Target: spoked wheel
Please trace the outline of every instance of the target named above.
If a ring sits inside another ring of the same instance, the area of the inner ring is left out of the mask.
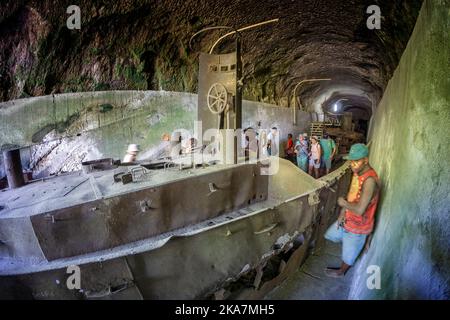
[[[207,99],[207,105],[210,110],[213,114],[219,114],[223,112],[227,104],[228,93],[224,85],[220,83],[214,83],[210,88],[208,92]]]

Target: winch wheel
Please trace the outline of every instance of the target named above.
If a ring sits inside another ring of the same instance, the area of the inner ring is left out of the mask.
[[[210,88],[207,95],[207,105],[210,111],[214,114],[219,114],[223,112],[227,104],[228,93],[224,85],[220,83],[214,83]]]

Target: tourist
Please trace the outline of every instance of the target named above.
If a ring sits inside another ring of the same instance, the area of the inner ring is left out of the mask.
[[[380,184],[379,179],[374,169],[370,166],[368,158],[368,148],[363,144],[354,144],[351,148],[348,157],[343,158],[351,161],[351,167],[353,174],[352,180],[346,200],[342,197],[338,197],[338,205],[342,208],[337,221],[330,227],[325,234],[325,238],[334,242],[342,242],[342,259],[341,266],[336,268],[328,267],[325,271],[326,275],[332,277],[342,277],[355,262],[364,246],[368,249],[374,224],[375,213],[379,199]]]
[[[271,156],[278,156],[279,152],[279,147],[278,149],[279,143],[279,137],[277,127],[272,127],[271,131],[267,136],[267,147],[268,155]]]
[[[137,155],[140,150],[139,151],[139,146],[136,144],[130,144],[128,147],[126,154],[122,162],[125,163],[132,163],[136,161]]]
[[[319,172],[321,157],[322,152],[317,136],[312,136],[311,139],[311,149],[309,155],[309,171],[308,169],[309,174],[313,176],[313,169],[314,171],[314,176],[316,179],[319,178]]]
[[[296,140],[295,149],[294,153],[295,152],[297,160],[297,164],[299,168],[303,170],[304,172],[308,172],[308,152],[309,144],[307,140],[307,136],[306,133],[304,133],[299,135],[297,142]]]
[[[331,139],[327,133],[325,133],[320,141],[320,147],[321,145],[323,155],[322,156],[322,166],[324,166],[326,170],[327,175],[330,171],[333,159],[334,159],[336,151],[336,145],[333,139]]]
[[[286,159],[294,163],[295,159],[294,146],[293,137],[291,133],[289,133],[288,136],[285,149],[285,159]]]
[[[246,161],[251,160],[253,161],[257,159],[258,151],[258,133],[251,127],[249,127],[243,130],[243,136],[241,146],[244,150],[244,154],[245,158]]]

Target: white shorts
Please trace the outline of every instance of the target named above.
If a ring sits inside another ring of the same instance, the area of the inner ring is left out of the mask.
[[[319,169],[320,167],[320,159],[317,164],[316,162],[315,164],[315,160],[314,159],[310,159],[309,162],[309,166],[313,166],[314,168]]]

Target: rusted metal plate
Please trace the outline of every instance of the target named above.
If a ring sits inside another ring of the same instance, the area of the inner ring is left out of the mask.
[[[279,285],[290,276],[298,270],[299,266],[301,266],[307,257],[308,255],[308,248],[310,244],[312,236],[310,235],[306,237],[305,241],[302,245],[295,249],[290,257],[287,262],[281,261],[282,264],[285,264],[283,268],[277,276],[270,280],[262,284],[260,288],[244,290],[235,298],[241,300],[258,300],[262,299],[272,290]]]
[[[258,166],[250,164],[222,170],[199,176],[195,179],[186,179],[110,198],[93,201],[75,206],[30,217],[43,252],[48,260],[58,259],[110,248],[156,235],[205,220],[267,198],[267,176],[260,176]]]
[[[32,298],[41,300],[52,299],[63,299],[67,300],[80,299],[99,299],[103,300],[128,299],[143,299],[139,290],[135,285],[133,276],[124,257],[102,262],[98,262],[77,266],[79,269],[80,288],[69,288],[67,285],[68,281],[73,284],[69,277],[76,275],[74,270],[65,268],[14,277],[8,277],[9,281],[14,281],[10,287],[1,286],[2,290],[10,290],[13,295],[14,288],[31,288],[31,291],[25,289],[18,298]]]
[[[68,278],[63,266],[83,261],[78,257],[49,262],[58,266],[48,271],[32,273],[15,277],[6,282],[20,284],[15,287],[31,288],[34,299],[142,299],[182,299],[205,298],[220,292],[217,297],[227,298],[222,286],[230,279],[237,279],[243,270],[254,270],[264,262],[278,254],[280,239],[293,239],[298,232],[304,233],[304,243],[286,260],[280,262],[276,277],[268,279],[265,274],[260,275],[260,279],[250,279],[260,289],[231,297],[261,298],[269,289],[281,282],[299,266],[305,258],[309,247],[322,236],[328,222],[333,222],[332,209],[337,196],[348,189],[349,180],[346,176],[339,179],[337,185],[330,185],[335,192],[325,186],[319,192],[320,203],[312,206],[308,204],[308,194],[283,202],[275,201],[269,197],[268,205],[258,203],[251,207],[262,205],[261,211],[235,215],[224,224],[195,233],[180,234],[160,247],[138,251],[127,249],[120,256],[99,263],[105,256],[104,252],[96,252],[91,255],[95,260],[80,262],[83,292],[69,291],[54,281]],[[92,232],[104,232],[98,226],[89,229],[90,223],[100,223],[112,229],[104,229],[110,233],[118,232],[109,240],[120,241],[119,236],[130,237],[134,231],[142,233],[152,226],[146,219],[140,220],[124,211],[102,212],[101,206],[115,207],[117,203],[105,203],[101,199],[85,205],[78,215],[86,215],[82,220],[69,224],[64,215],[47,218],[46,223],[60,227],[53,229],[45,229],[44,221],[36,221],[43,225],[40,241],[49,245],[70,246],[79,251],[82,244],[92,249],[91,242],[95,242]],[[188,185],[189,192],[182,188],[175,190],[183,196],[166,196],[169,219],[168,226],[172,226],[171,213],[174,209],[184,210],[183,206],[194,206],[186,200],[176,206],[170,203],[175,200],[199,197],[205,189],[210,198],[226,191],[226,183],[235,179],[241,183],[250,179],[237,171],[213,180],[217,191],[211,192],[208,181],[195,177],[196,186]],[[160,203],[141,203],[142,198],[119,196],[117,201],[135,203],[131,208],[138,210],[143,217],[153,208],[159,208]],[[221,204],[224,209],[248,198],[248,193]],[[293,181],[289,181],[288,187],[296,190],[285,189],[280,194],[291,197],[291,192],[298,191]],[[85,221],[90,207],[98,205],[99,209],[89,213],[100,216],[90,221]],[[242,190],[253,190],[250,185],[234,188],[232,183],[230,192],[238,193]],[[273,189],[286,182],[282,179],[271,179]],[[161,191],[139,190],[146,196]],[[5,287],[3,277],[0,281],[0,293]],[[282,170],[291,170],[290,166],[281,166]],[[55,241],[55,234],[64,238]],[[236,212],[247,212],[245,207]],[[178,222],[187,221],[177,216]],[[202,206],[210,205],[205,200]],[[290,176],[295,176],[295,172],[291,172]],[[285,174],[288,180],[293,178]],[[162,185],[154,189],[166,187]],[[166,192],[172,192],[170,187]],[[110,245],[105,242],[100,245]]]
[[[231,53],[215,55],[204,53],[200,53],[199,60],[198,108],[198,115],[197,119],[202,119],[202,127],[204,131],[211,129],[219,129],[218,114],[213,114],[209,109],[207,105],[208,96],[208,92],[214,84],[220,84],[224,86],[229,95],[228,99],[232,106],[233,104],[231,96],[236,96],[237,60],[237,56],[236,52]],[[230,109],[230,123],[234,124],[234,112]],[[234,125],[233,125],[229,128],[234,128]]]
[[[4,203],[6,208],[5,208],[3,213],[10,210],[28,207],[28,211],[36,210],[31,206],[41,207],[41,209],[45,211],[46,206],[45,204],[58,198],[61,198],[70,193],[75,189],[84,190],[79,196],[80,201],[88,201],[93,199],[89,195],[91,190],[86,188],[84,184],[89,184],[88,177],[78,174],[74,174],[56,178],[51,178],[47,180],[38,181],[28,184],[23,187],[12,192],[10,190],[0,193],[0,203]]]
[[[188,237],[175,238],[162,247],[155,250],[130,255],[102,262],[95,262],[80,266],[82,292],[77,290],[68,290],[65,284],[69,275],[64,268],[15,277],[26,288],[32,288],[32,296],[36,299],[182,299],[205,298],[216,286],[239,273],[247,264],[250,269],[258,265],[264,255],[273,250],[280,237],[294,233],[307,220],[299,216],[299,211],[292,211],[290,206],[284,206],[280,209],[264,211],[256,215],[237,220],[231,220],[229,224]],[[310,207],[302,215],[313,215]],[[276,227],[269,231],[266,227],[275,223]],[[291,268],[289,262],[284,269]],[[297,205],[303,200],[299,199]]]
[[[256,215],[235,221],[231,221],[225,226],[207,231],[191,237],[173,239],[163,247],[153,251],[128,257],[129,265],[136,279],[136,284],[140,289],[145,299],[183,299],[204,298],[215,291],[221,284],[231,277],[238,275],[247,264],[251,269],[257,265],[264,255],[272,251],[279,238],[295,232],[307,219],[303,219],[300,215],[312,215],[311,208],[299,215],[299,211],[292,211],[290,207],[286,206],[280,209],[264,211]],[[263,230],[276,223],[276,227],[261,233],[259,231]]]
[[[328,228],[337,218],[339,214],[340,208],[337,204],[337,198],[340,196],[344,196],[344,194],[348,189],[348,185],[344,184],[345,177],[331,186],[331,189],[327,188],[322,189],[319,196],[320,200],[319,213],[320,214],[319,221],[319,225],[315,237],[315,244],[314,253],[319,254],[324,245],[325,241],[324,235]]]
[[[2,260],[6,258],[29,259],[35,259],[39,260],[43,258],[38,241],[33,231],[33,227],[29,217],[21,217],[19,218],[14,218],[0,219],[0,271],[2,268]]]

